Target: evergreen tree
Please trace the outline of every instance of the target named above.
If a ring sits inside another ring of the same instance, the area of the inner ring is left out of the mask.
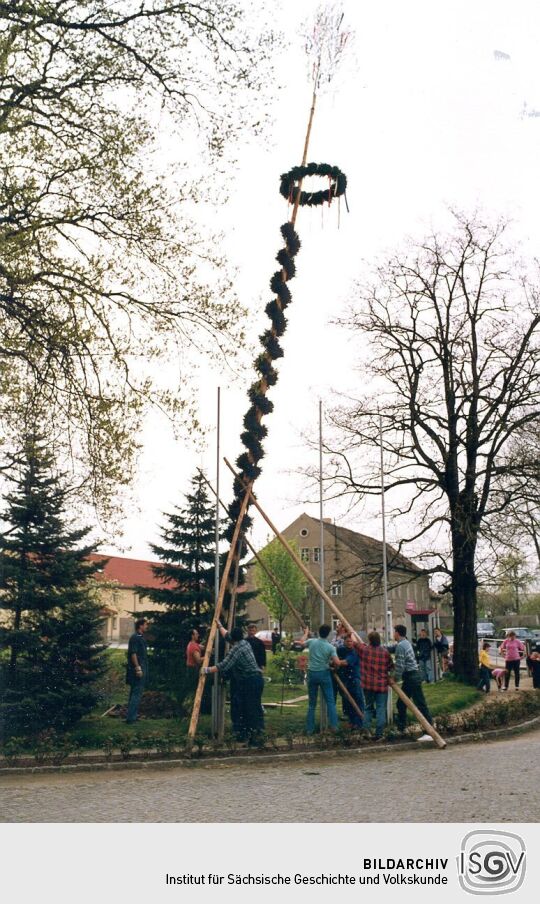
[[[192,629],[197,628],[202,637],[211,623],[215,606],[214,592],[215,582],[215,508],[207,493],[202,475],[198,473],[191,479],[192,491],[186,495],[185,505],[164,516],[166,521],[160,532],[162,543],[151,545],[152,552],[164,563],[153,567],[154,574],[161,580],[163,586],[153,589],[137,588],[141,595],[164,607],[162,611],[148,611],[144,614],[151,619],[152,625],[148,638],[151,649],[150,677],[151,687],[170,694],[180,706],[189,707],[193,693],[193,676],[186,671],[185,652]],[[254,593],[239,593],[236,601],[237,623],[241,620],[241,613],[246,600]],[[205,709],[208,709],[208,694],[212,683],[206,681]],[[244,582],[242,569],[239,574],[239,583]],[[225,561],[223,555],[219,564],[221,570]]]
[[[4,529],[0,537],[0,684],[3,688],[0,704],[0,727],[6,735],[32,732],[48,727],[63,730],[73,724],[96,705],[98,698],[95,682],[105,668],[101,640],[101,617],[88,580],[97,567],[87,559],[96,545],[81,545],[90,528],[71,529],[66,518],[67,488],[53,470],[54,462],[42,437],[30,436],[25,439],[22,452],[11,460],[10,477],[14,487],[6,496],[6,507],[2,515]]]
[[[153,621],[148,639],[151,647],[150,686],[170,694],[181,706],[191,689],[185,662],[185,651],[193,627],[202,631],[212,620],[214,605],[215,510],[208,497],[201,475],[197,474],[191,481],[192,492],[187,494],[185,507],[175,507],[174,512],[164,515],[166,521],[160,532],[162,543],[151,545],[152,552],[164,563],[153,567],[154,574],[162,583],[161,587],[153,589],[139,587],[139,594],[164,607],[162,611],[144,613]]]

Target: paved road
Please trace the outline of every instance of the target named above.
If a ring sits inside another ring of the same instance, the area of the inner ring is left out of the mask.
[[[15,776],[0,778],[0,821],[5,822],[373,822],[401,821],[416,822],[537,821],[540,813],[540,729],[528,734],[486,744],[454,745],[442,751],[431,749],[383,753],[364,759],[353,755],[337,759],[324,759],[284,765],[253,765],[99,774]],[[214,809],[216,800],[221,800],[218,818]],[[494,811],[497,798],[501,805]]]

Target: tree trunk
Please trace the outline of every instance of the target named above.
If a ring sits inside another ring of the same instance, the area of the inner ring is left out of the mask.
[[[456,531],[452,533],[453,556],[453,574],[452,587],[454,618],[454,652],[453,656],[454,670],[457,677],[469,683],[476,683],[478,679],[477,605],[476,589],[477,585],[474,563],[476,543],[461,532]]]

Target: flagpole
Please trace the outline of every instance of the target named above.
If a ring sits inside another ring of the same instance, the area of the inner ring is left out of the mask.
[[[384,452],[383,447],[383,437],[382,416],[379,409],[379,429],[380,463],[381,500],[382,536],[383,593],[384,619],[384,634],[386,644],[391,644],[393,639],[392,633],[392,613],[388,597],[387,555],[386,536],[385,492]],[[393,716],[393,701],[391,692],[389,689],[387,701],[387,716],[388,724],[391,724]]]
[[[319,504],[320,526],[320,585],[324,592],[325,586],[324,534],[323,501],[323,466],[322,443],[322,400],[319,400]],[[328,713],[326,704],[321,689],[320,696],[320,727],[321,731],[325,731],[328,726]],[[322,594],[320,597],[320,624],[325,623],[325,603]]]
[[[215,527],[215,571],[214,588],[215,598],[214,605],[218,599],[220,583],[219,554],[220,526],[219,491],[220,468],[220,388],[218,385],[217,390],[216,435],[216,494]],[[221,701],[222,696],[219,673],[215,672],[212,692],[212,735],[218,738],[222,736]],[[214,663],[217,664],[219,660],[219,646],[220,634],[216,632],[214,647]]]

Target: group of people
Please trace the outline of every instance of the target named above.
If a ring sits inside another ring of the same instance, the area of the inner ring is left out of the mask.
[[[429,680],[424,663],[425,638],[432,646],[426,631],[422,630],[416,644],[417,654],[407,638],[405,625],[394,626],[394,646],[383,646],[378,631],[369,632],[366,642],[357,634],[339,625],[333,643],[329,639],[331,628],[323,623],[316,637],[310,637],[307,627],[301,642],[308,652],[307,677],[308,703],[306,734],[314,734],[316,705],[319,691],[326,704],[329,728],[334,731],[338,728],[337,693],[342,695],[344,716],[352,729],[361,729],[368,733],[375,721],[374,741],[381,741],[387,720],[387,708],[390,679],[402,682],[402,690],[413,702],[431,725],[432,719],[422,688],[422,680]],[[206,675],[218,672],[222,679],[229,679],[232,729],[236,737],[254,746],[259,744],[264,731],[264,710],[262,704],[266,650],[264,644],[256,635],[256,625],[248,624],[247,637],[239,626],[229,632],[218,620],[217,625],[223,640],[230,644],[230,650],[218,664],[203,668]],[[513,673],[516,690],[520,684],[520,664],[527,652],[524,644],[510,631],[498,650],[505,659],[505,668],[496,668],[489,658],[490,642],[484,642],[479,655],[480,677],[479,688],[489,693],[493,677],[500,690],[507,690]],[[128,645],[126,680],[130,687],[126,721],[130,725],[137,720],[140,701],[148,678],[148,660],[145,634],[149,625],[147,618],[138,618]],[[186,651],[186,669],[196,687],[204,653],[198,631],[193,629]],[[540,688],[540,644],[527,658],[527,664],[532,673],[534,688]],[[440,630],[435,628],[435,647],[444,672],[448,656],[448,642]],[[406,704],[398,697],[397,706],[397,729],[404,732],[406,725]]]
[[[319,689],[326,703],[330,730],[337,730],[336,686],[342,684],[343,711],[352,729],[363,729],[369,733],[373,719],[375,723],[374,741],[381,740],[387,720],[387,705],[390,676],[401,681],[404,693],[411,698],[430,724],[432,720],[422,689],[422,678],[412,645],[407,639],[405,625],[396,625],[394,630],[395,646],[390,649],[395,654],[395,662],[376,631],[371,631],[366,644],[358,634],[339,629],[334,643],[329,643],[330,626],[321,624],[317,637],[310,637],[307,627],[302,642],[309,654],[307,671],[308,703],[306,730],[308,736],[314,732],[316,703]],[[223,640],[230,644],[230,651],[217,664],[203,668],[206,675],[216,673],[230,681],[231,720],[234,734],[251,745],[259,744],[264,731],[264,713],[262,698],[264,683],[263,672],[266,665],[266,650],[264,644],[256,635],[256,625],[248,624],[247,637],[239,626],[229,632],[218,620],[217,625]],[[137,720],[140,701],[148,678],[148,660],[145,634],[149,625],[147,618],[139,618],[128,644],[126,681],[130,687],[126,721],[130,725]],[[195,688],[205,652],[198,631],[193,629],[186,651],[186,668]],[[402,731],[406,728],[406,705],[398,698],[397,711],[397,728]]]
[[[538,644],[528,657],[525,644],[518,639],[514,631],[510,631],[498,649],[499,654],[503,656],[505,661],[504,668],[495,666],[490,658],[489,651],[492,645],[487,641],[483,641],[479,656],[480,679],[477,687],[486,693],[490,693],[492,677],[495,680],[499,691],[507,691],[510,684],[511,675],[514,675],[514,687],[519,690],[521,661],[525,659],[533,678],[533,685],[534,689],[540,689],[540,645]]]
[[[319,690],[325,702],[330,730],[337,730],[338,723],[336,683],[338,689],[341,682],[347,694],[341,691],[344,713],[352,729],[362,729],[369,733],[374,719],[375,723],[374,741],[381,741],[387,720],[387,709],[390,678],[402,681],[402,690],[416,705],[428,722],[432,725],[432,718],[424,696],[419,666],[412,646],[407,637],[406,626],[396,625],[394,629],[395,645],[389,648],[382,645],[380,635],[376,630],[369,633],[367,643],[357,634],[339,627],[335,641],[331,643],[328,639],[331,629],[329,625],[320,625],[317,638],[309,638],[307,627],[302,641],[309,652],[307,673],[308,705],[306,732],[310,736],[315,731],[315,711]],[[400,732],[406,729],[406,704],[398,697],[397,710],[397,727]],[[339,678],[340,682],[333,681],[333,673]],[[391,651],[396,658],[392,660]]]
[[[337,706],[337,689],[341,684],[344,715],[352,728],[370,732],[373,720],[375,724],[374,741],[382,739],[387,720],[387,707],[390,676],[402,681],[403,692],[411,698],[430,724],[432,720],[422,689],[422,677],[412,645],[407,639],[405,625],[396,625],[394,631],[395,646],[391,648],[395,656],[395,663],[377,631],[370,632],[367,644],[356,634],[339,627],[333,644],[328,641],[331,630],[330,625],[321,625],[317,637],[310,637],[307,627],[301,641],[308,653],[307,682],[308,692],[307,735],[314,734],[316,704],[319,690],[326,703],[329,728],[336,731],[338,724]],[[264,710],[262,704],[262,694],[264,686],[263,672],[266,665],[266,651],[263,643],[256,635],[256,625],[248,625],[246,638],[241,628],[233,628],[230,632],[218,621],[218,628],[223,639],[230,644],[230,651],[219,663],[205,668],[205,674],[219,674],[222,679],[229,679],[232,729],[236,737],[254,746],[259,743],[264,730]],[[186,651],[188,665],[195,670],[200,667],[203,651],[195,630]],[[400,698],[397,705],[397,729],[404,732],[406,725],[406,706]]]

